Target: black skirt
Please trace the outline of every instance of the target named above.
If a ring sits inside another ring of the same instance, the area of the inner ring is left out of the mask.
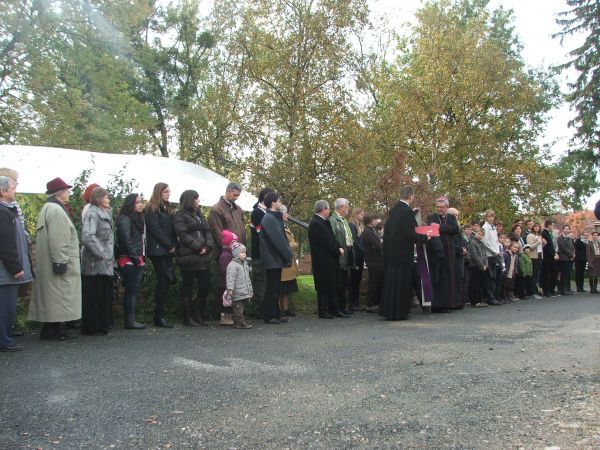
[[[290,294],[294,292],[298,292],[298,287],[296,279],[291,280],[287,281],[282,281],[280,287],[280,296],[282,296]]]
[[[112,289],[113,281],[112,276],[100,275],[94,276],[83,276],[82,315],[82,322],[81,329],[83,333],[107,332],[110,327]]]

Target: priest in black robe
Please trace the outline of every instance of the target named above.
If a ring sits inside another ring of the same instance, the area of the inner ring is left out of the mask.
[[[436,202],[436,212],[427,218],[428,225],[435,223],[439,224],[440,237],[433,237],[429,244],[429,259],[433,291],[432,312],[445,312],[449,310],[460,309],[464,307],[464,303],[461,293],[461,275],[462,255],[463,251],[459,225],[455,216],[447,213],[449,203],[446,197],[441,197]]]
[[[405,185],[400,192],[400,200],[392,209],[385,225],[385,232],[383,242],[384,280],[380,310],[380,315],[390,320],[407,320],[413,296],[413,276],[415,244],[426,242],[429,238],[425,235],[417,234],[415,230],[417,224],[414,211],[411,207],[414,197],[414,187]]]

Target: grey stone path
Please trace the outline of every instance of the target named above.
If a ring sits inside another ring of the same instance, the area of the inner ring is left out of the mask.
[[[471,309],[444,315],[425,315],[415,312],[411,321],[390,323],[360,312],[354,318],[329,321],[298,317],[287,325],[267,326],[260,324],[248,331],[212,327],[199,329],[179,327],[172,330],[150,329],[140,332],[115,330],[107,337],[81,337],[65,343],[44,342],[31,334],[19,340],[27,349],[19,354],[0,354],[0,449],[27,448],[363,448],[600,448],[600,296],[585,295],[543,300],[530,300],[493,308]]]

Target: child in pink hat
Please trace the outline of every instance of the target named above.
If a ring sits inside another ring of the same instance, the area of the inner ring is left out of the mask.
[[[220,324],[223,326],[232,326],[233,324],[232,307],[226,308],[222,306],[222,297],[223,293],[226,289],[226,275],[227,267],[233,258],[232,253],[232,248],[238,241],[238,236],[234,233],[228,230],[223,230],[221,235],[222,247],[222,251],[220,256],[218,265],[219,269],[217,302],[219,302],[222,311]]]

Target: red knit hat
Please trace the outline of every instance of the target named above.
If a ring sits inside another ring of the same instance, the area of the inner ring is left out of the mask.
[[[238,240],[238,236],[234,233],[228,230],[223,230],[222,233],[222,245],[225,246],[230,246],[232,242],[236,241]]]
[[[84,191],[82,195],[82,197],[86,204],[90,202],[92,193],[95,188],[100,187],[97,183],[93,183],[89,185],[88,185]]]

